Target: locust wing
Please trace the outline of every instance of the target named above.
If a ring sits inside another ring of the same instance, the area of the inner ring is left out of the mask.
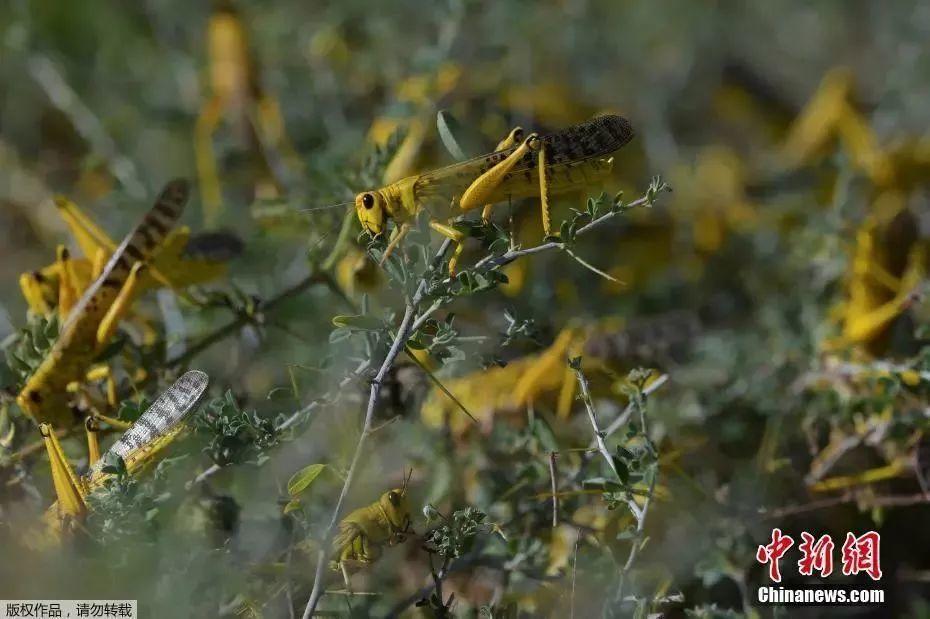
[[[605,115],[540,137],[546,150],[547,167],[550,175],[557,177],[560,171],[593,159],[607,156],[625,146],[634,136],[633,129],[627,120],[617,115]],[[420,175],[414,187],[416,197],[421,200],[457,198],[479,176],[504,159],[516,149],[519,145]],[[508,173],[506,179],[525,180],[529,188],[537,172],[537,152],[531,151]]]
[[[102,477],[102,467],[112,454],[120,456],[130,473],[142,467],[173,440],[184,428],[183,422],[194,409],[206,391],[209,381],[207,374],[198,370],[190,370],[184,374],[167,390],[160,395],[155,401],[106,453],[91,470],[89,476],[89,486],[93,487]]]

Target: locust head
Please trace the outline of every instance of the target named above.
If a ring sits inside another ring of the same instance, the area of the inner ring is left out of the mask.
[[[355,206],[358,218],[363,228],[372,235],[375,236],[382,233],[384,229],[387,209],[387,201],[380,191],[369,191],[358,194],[355,199]]]
[[[410,474],[405,479],[402,487],[392,489],[382,495],[379,500],[380,506],[389,523],[393,536],[397,542],[403,541],[407,533],[411,532],[412,519],[407,494],[406,495]]]

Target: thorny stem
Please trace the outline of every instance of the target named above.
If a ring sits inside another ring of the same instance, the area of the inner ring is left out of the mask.
[[[444,596],[442,585],[452,561],[450,557],[445,557],[438,573],[435,570],[433,566],[433,555],[429,554],[430,569],[434,584],[434,589],[440,604],[442,604],[445,611],[441,616],[445,616],[448,610]]]
[[[613,420],[604,431],[604,438],[609,437],[626,424],[637,407],[636,401],[631,401],[620,415]],[[653,381],[642,390],[642,397],[647,397],[664,385],[669,379],[668,374],[663,374]],[[597,445],[592,440],[592,448]]]
[[[552,527],[555,528],[558,526],[558,509],[559,505],[557,477],[556,472],[556,463],[557,453],[553,451],[549,453],[549,458],[548,456],[552,498],[552,507],[553,511],[552,518]]]
[[[596,416],[596,413],[590,393],[588,381],[580,369],[573,368],[581,390],[582,399],[593,430],[596,444],[598,450],[608,464],[615,476],[619,477],[617,469],[604,440],[604,433],[600,430]]]
[[[788,506],[759,512],[759,516],[765,520],[778,519],[818,510],[861,501],[863,506],[872,508],[877,507],[892,507],[920,505],[930,503],[930,497],[922,493],[903,495],[870,496],[866,493],[849,492],[840,496],[831,497],[804,504]]]
[[[424,274],[412,298],[407,302],[404,314],[391,346],[371,384],[365,416],[361,433],[341,490],[328,525],[325,531],[315,570],[313,587],[302,618],[309,619],[315,611],[323,592],[323,577],[326,562],[345,499],[351,486],[369,434],[380,391],[381,385],[413,331],[417,310],[426,291],[428,276],[432,269],[428,269]],[[441,259],[450,245],[450,241],[446,239],[437,253],[436,260]]]
[[[200,353],[214,344],[239,330],[246,325],[254,320],[254,316],[241,312],[235,319],[203,337],[190,347],[182,354],[166,362],[166,368],[182,367]],[[326,283],[330,275],[320,272],[310,274],[292,286],[282,291],[262,304],[259,309],[264,312],[269,312],[273,310],[284,301],[301,293],[312,286],[319,283]]]
[[[623,590],[626,576],[632,567],[643,545],[642,536],[647,516],[654,494],[656,481],[658,476],[658,461],[656,461],[655,467],[652,473],[647,494],[644,499],[642,508],[638,511],[632,510],[637,521],[635,534],[628,557],[618,577],[617,588],[614,597],[614,603],[623,601]],[[644,437],[648,435],[644,410],[645,402],[641,395],[636,398],[641,418],[641,431]]]
[[[406,304],[405,313],[390,349],[372,383],[362,431],[330,521],[325,531],[324,538],[318,557],[312,590],[302,618],[309,619],[315,611],[323,592],[323,573],[343,504],[352,482],[368,436],[371,430],[371,423],[380,392],[380,386],[410,336],[440,304],[434,303],[420,316],[415,316],[426,290],[431,267],[424,273],[412,297]],[[549,242],[531,248],[511,250],[500,256],[489,256],[481,260],[475,265],[476,269],[483,267],[489,269],[507,264],[523,256],[565,247],[562,242]],[[599,448],[616,474],[616,469],[597,426],[592,404],[587,408],[599,442]],[[578,229],[577,235],[584,234],[601,225],[622,211],[613,210]],[[450,240],[446,239],[435,256],[433,266],[445,253],[451,244]],[[649,198],[645,196],[627,205],[633,207],[649,204]],[[579,373],[587,405],[590,401],[587,383]],[[630,499],[631,508],[638,519],[641,515],[634,501]]]
[[[627,499],[626,504],[636,520],[635,534],[629,554],[618,576],[617,587],[613,597],[614,603],[623,600],[623,590],[626,576],[632,567],[642,546],[641,539],[643,530],[654,493],[657,474],[657,469],[652,474],[642,507],[638,506],[632,497]],[[579,384],[583,401],[594,432],[597,449],[608,463],[612,471],[617,475],[617,469],[604,440],[606,433],[601,431],[598,425],[596,413],[590,393],[588,382],[580,368],[574,368]],[[640,408],[641,426],[641,431],[645,437],[647,433],[646,419],[642,408],[644,404],[643,395],[633,398],[628,407],[631,415],[635,409]],[[625,410],[620,418],[629,418]]]
[[[521,257],[534,254],[553,249],[565,249],[565,244],[559,241],[551,241],[536,246],[523,249],[512,249],[499,256],[490,255],[477,262],[475,266],[476,269],[484,268],[488,270],[508,264]],[[617,215],[623,212],[623,210],[613,210],[579,228],[576,233],[576,237],[582,235],[600,226]],[[627,209],[645,205],[650,201],[644,196],[626,205]]]

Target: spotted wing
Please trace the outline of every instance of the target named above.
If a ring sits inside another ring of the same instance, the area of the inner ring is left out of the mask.
[[[125,238],[113,253],[101,274],[85,292],[72,311],[62,328],[62,334],[65,334],[91,310],[99,308],[108,308],[127,279],[133,263],[147,261],[180,217],[189,196],[189,183],[183,179],[175,179],[166,185],[157,198],[155,203],[143,219]]]
[[[562,167],[566,167],[596,158],[604,157],[620,149],[633,138],[634,133],[629,121],[617,115],[604,115],[541,137],[546,150],[546,159],[548,167],[556,172]],[[504,159],[516,149],[519,145],[420,175],[414,190],[418,198],[426,199],[439,197],[448,198],[458,196],[479,176]],[[508,174],[516,179],[526,172],[536,173],[538,152],[530,151]]]
[[[182,375],[171,387],[160,395],[155,401],[106,453],[91,472],[91,485],[101,472],[100,470],[111,454],[120,456],[124,461],[128,470],[132,472],[145,464],[159,451],[172,441],[183,428],[183,422],[194,409],[206,391],[209,381],[207,374],[197,370],[191,370]]]

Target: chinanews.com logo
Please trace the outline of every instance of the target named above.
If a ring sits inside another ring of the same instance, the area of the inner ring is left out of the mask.
[[[756,561],[768,567],[768,578],[772,584],[761,584],[757,590],[757,602],[764,605],[874,605],[884,603],[884,589],[872,588],[857,584],[840,583],[806,584],[782,584],[783,558],[786,565],[798,552],[797,575],[806,577],[817,576],[825,580],[834,573],[834,551],[836,546],[831,536],[824,534],[818,538],[807,532],[802,532],[794,554],[788,554],[795,545],[795,539],[776,528],[772,530],[770,543],[759,545],[756,554]],[[876,583],[882,578],[880,558],[880,535],[873,530],[859,535],[848,531],[839,553],[841,562],[839,569],[844,577],[855,577],[867,576]]]

